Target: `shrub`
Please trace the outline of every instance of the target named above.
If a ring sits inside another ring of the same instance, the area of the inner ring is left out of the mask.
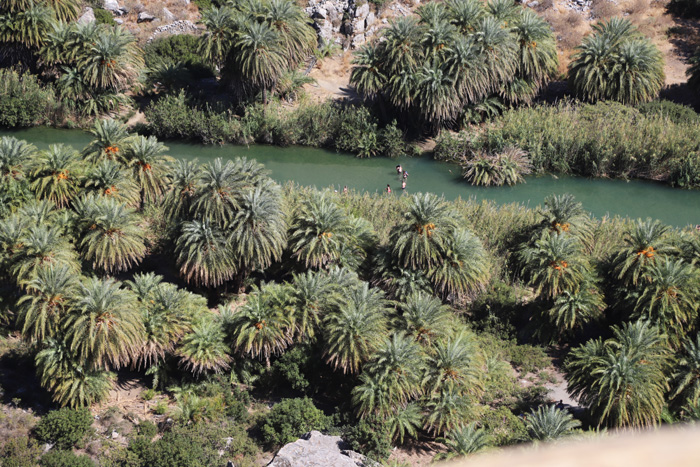
[[[666,100],[656,100],[640,105],[638,108],[641,114],[649,117],[660,116],[669,119],[672,123],[679,124],[698,124],[700,121],[699,115],[691,108],[685,105],[679,104]]]
[[[35,467],[42,452],[41,447],[34,441],[25,436],[7,439],[0,449],[0,464],[3,467]]]
[[[52,443],[59,449],[69,449],[84,439],[90,428],[93,420],[89,410],[85,408],[79,409],[63,408],[59,410],[52,411],[43,417],[35,429],[35,433],[38,439],[43,442]]]
[[[206,63],[198,51],[199,38],[189,34],[179,34],[159,37],[144,46],[144,60],[146,67],[150,69],[163,63],[174,63],[181,62],[189,72],[191,77],[195,79],[209,78],[214,76],[214,72],[210,65]]]
[[[480,421],[491,437],[495,445],[500,446],[513,444],[525,440],[528,436],[526,427],[523,421],[515,415],[506,407],[499,407],[495,409],[486,410]]]
[[[323,430],[329,427],[329,419],[320,410],[316,408],[311,399],[307,398],[295,398],[285,400],[275,405],[261,422],[261,429],[265,443],[271,446],[280,446],[295,441],[303,434],[313,430]]]
[[[7,127],[25,127],[43,123],[46,119],[47,109],[55,103],[55,98],[52,89],[43,89],[36,76],[29,74],[21,74],[11,69],[0,69],[0,126]]]
[[[155,397],[156,391],[153,389],[145,389],[141,394],[142,399],[146,401],[150,401],[151,400]]]
[[[117,24],[114,19],[111,13],[103,8],[98,8],[93,9],[95,17],[96,22],[99,24],[105,24],[109,26],[116,26]]]
[[[359,452],[377,461],[388,459],[392,449],[391,440],[391,435],[386,424],[381,420],[372,417],[368,417],[354,423],[346,428],[344,432],[343,437],[349,444],[352,450]]]
[[[148,439],[152,439],[158,433],[158,429],[156,425],[152,422],[147,420],[143,420],[138,424],[137,429],[138,434]]]
[[[39,463],[40,467],[95,467],[96,465],[89,457],[82,455],[79,456],[70,451],[60,450],[52,450],[42,457]]]

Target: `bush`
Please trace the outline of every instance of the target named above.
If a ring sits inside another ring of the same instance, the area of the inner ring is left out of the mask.
[[[638,108],[642,115],[653,117],[658,116],[664,117],[668,119],[673,123],[678,124],[696,124],[700,123],[700,116],[691,108],[685,105],[679,104],[666,100],[657,100],[640,105]]]
[[[527,439],[527,430],[523,421],[515,415],[506,407],[499,407],[495,409],[486,410],[480,421],[491,437],[496,446],[501,446],[514,444],[523,441]]]
[[[104,9],[100,8],[93,9],[95,17],[96,22],[99,24],[105,24],[109,26],[116,26],[117,24],[110,12]]]
[[[280,446],[295,441],[303,434],[313,430],[324,430],[330,425],[329,420],[320,410],[316,408],[311,399],[307,398],[295,398],[285,400],[275,405],[262,421],[261,429],[265,443],[270,446]]]
[[[155,39],[144,46],[144,61],[147,68],[153,68],[165,62],[170,63],[181,62],[189,72],[191,77],[195,79],[210,78],[215,76],[214,71],[209,64],[206,63],[198,51],[199,38],[189,34],[180,34],[161,37]]]
[[[381,420],[371,417],[367,417],[347,427],[344,432],[343,437],[349,444],[352,450],[363,454],[374,460],[378,461],[387,460],[391,452],[391,436],[385,423]]]
[[[70,451],[60,450],[52,450],[42,457],[39,463],[40,467],[95,467],[96,465],[89,457],[82,455],[79,456]]]
[[[88,409],[84,408],[80,409],[63,408],[59,410],[52,411],[43,417],[35,429],[35,433],[38,439],[43,442],[52,443],[59,449],[69,449],[84,439],[91,426],[93,419]]]
[[[6,440],[0,449],[0,465],[3,467],[35,467],[43,450],[32,440],[25,436]]]
[[[6,69],[0,69],[0,126],[7,127],[26,127],[40,124],[45,122],[48,108],[56,103],[52,88],[43,89],[36,76],[29,74],[20,75],[17,71]]]
[[[148,439],[152,439],[158,433],[158,429],[156,425],[152,422],[147,420],[143,420],[138,424],[137,429],[138,434]]]
[[[570,103],[562,103],[555,106],[540,106],[509,111],[489,125],[470,142],[471,135],[464,133],[459,136],[475,150],[483,149],[497,152],[509,145],[517,146],[528,152],[536,172],[571,173],[584,176],[605,177],[640,178],[671,181],[670,174],[680,161],[689,155],[699,153],[700,125],[688,123],[675,123],[655,112],[644,116],[639,110],[616,103],[600,103],[593,105],[578,105]]]

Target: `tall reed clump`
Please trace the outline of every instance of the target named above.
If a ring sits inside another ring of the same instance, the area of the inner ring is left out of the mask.
[[[662,114],[652,113],[645,115],[633,108],[614,103],[602,103],[587,105],[566,102],[553,106],[541,106],[511,110],[475,134],[466,132],[455,136],[444,136],[437,144],[435,158],[460,162],[451,157],[465,147],[474,152],[485,151],[498,152],[508,146],[517,146],[529,154],[534,171],[597,177],[636,178],[658,180],[686,188],[700,187],[700,125],[681,122],[675,123]]]

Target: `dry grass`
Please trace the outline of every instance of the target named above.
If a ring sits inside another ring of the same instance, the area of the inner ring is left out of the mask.
[[[583,36],[582,26],[584,21],[580,14],[572,10],[568,10],[563,14],[558,14],[552,10],[545,17],[553,28],[557,39],[559,49],[565,52],[567,56],[570,51],[581,43]]]
[[[591,15],[594,19],[603,20],[608,19],[615,16],[618,16],[622,13],[616,4],[608,0],[593,0],[591,4]]]

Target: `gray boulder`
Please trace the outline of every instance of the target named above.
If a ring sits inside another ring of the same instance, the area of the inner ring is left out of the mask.
[[[324,435],[317,431],[311,431],[295,442],[288,444],[281,448],[273,460],[267,466],[269,467],[371,467],[377,464],[356,452],[347,450],[347,446],[339,436],[332,436]]]
[[[102,5],[103,5],[103,9],[107,10],[113,13],[114,14],[120,15],[121,13],[122,7],[118,4],[117,0],[103,0]]]
[[[78,18],[77,23],[80,24],[85,24],[95,22],[96,20],[93,9],[87,6],[84,10],[83,14]]]
[[[175,15],[166,8],[164,7],[162,10],[161,15],[164,21],[166,21],[171,22],[176,20],[176,19]]]
[[[152,15],[145,12],[140,12],[138,15],[137,19],[137,23],[147,22],[151,22],[155,20],[155,16]]]

